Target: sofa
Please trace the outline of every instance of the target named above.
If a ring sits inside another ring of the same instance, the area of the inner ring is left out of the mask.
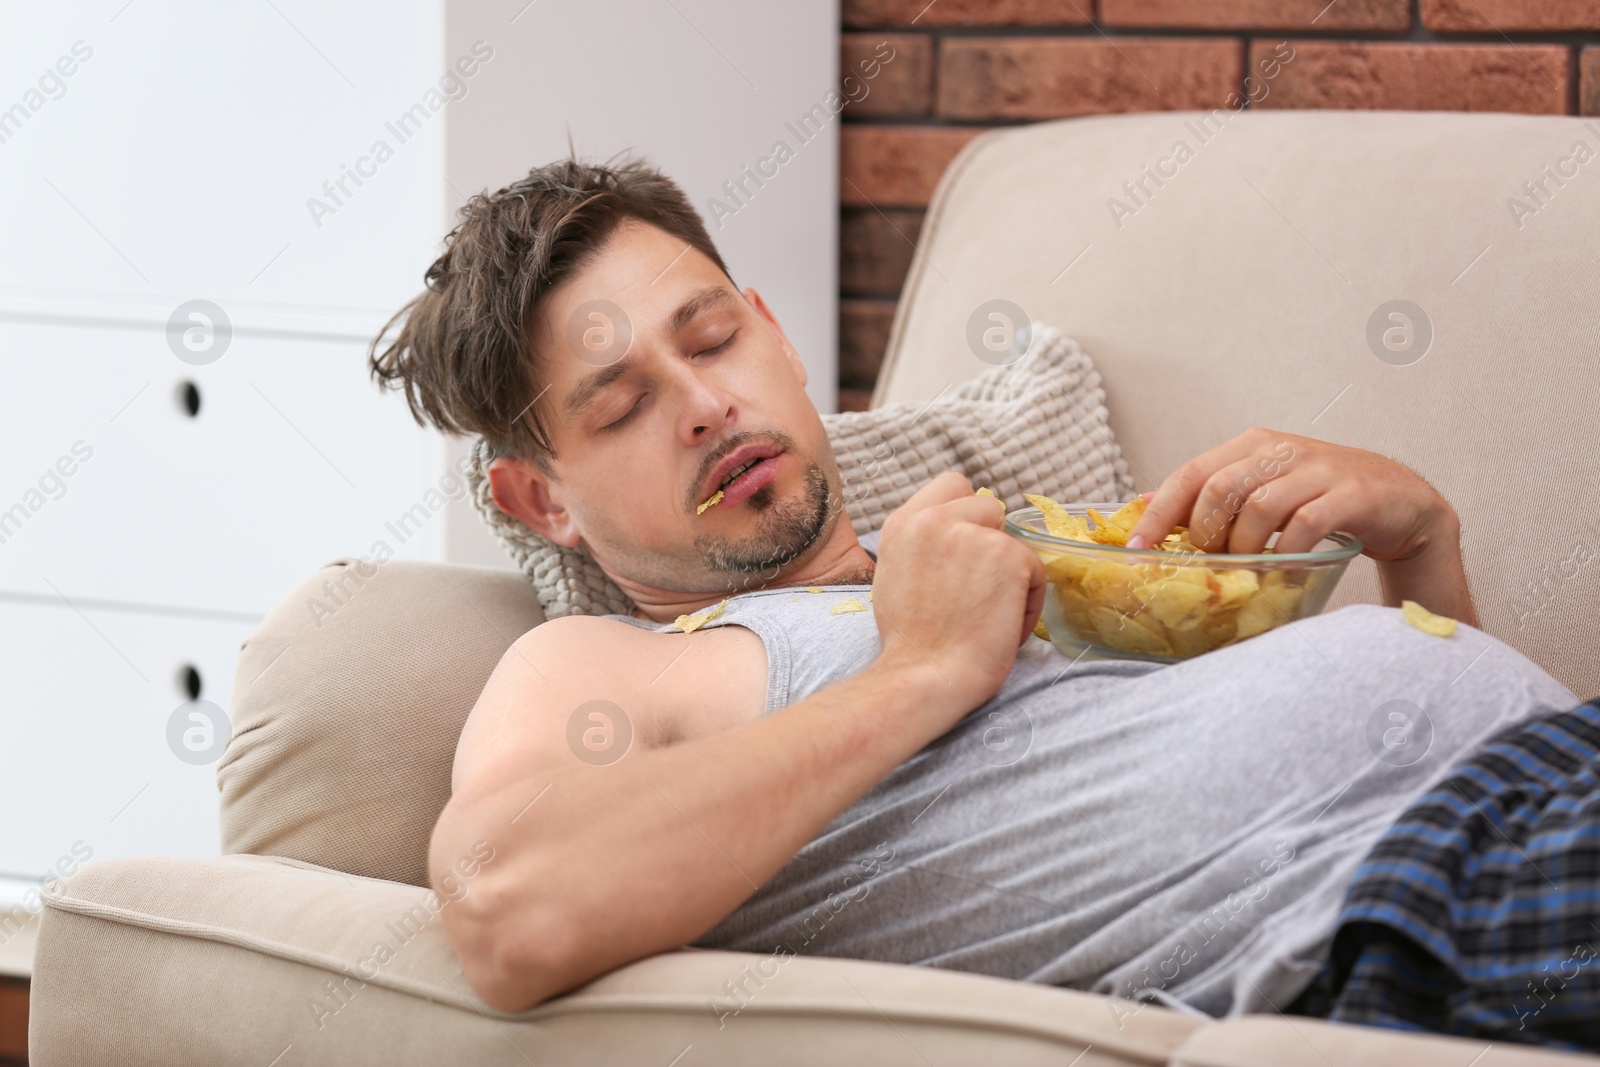
[[[973,140],[943,175],[915,252],[872,403],[930,399],[988,367],[967,339],[975,312],[1000,299],[1076,338],[1098,363],[1115,433],[1143,490],[1196,453],[1255,424],[1362,446],[1402,459],[1436,484],[1462,513],[1467,567],[1484,625],[1584,696],[1600,692],[1597,472],[1600,335],[1593,296],[1599,290],[1600,166],[1574,163],[1574,144],[1600,145],[1600,122],[1501,115],[1221,111],[1090,118],[993,131]],[[91,864],[47,892],[33,979],[30,1058],[39,1067],[105,1063],[263,1067],[309,1064],[1022,1064],[1223,1066],[1600,1063],[1600,1059],[1481,1041],[1373,1030],[1275,1014],[1206,1019],[1171,1008],[948,971],[836,959],[769,957],[687,949],[640,961],[522,1015],[498,1013],[474,996],[445,936],[423,874],[429,829],[448,795],[454,741],[482,685],[509,644],[543,619],[530,583],[516,571],[394,560],[378,566],[340,558],[305,579],[242,646],[230,712],[234,734],[218,769],[223,836],[221,857],[114,859]],[[1354,566],[1329,607],[1378,597],[1375,571]],[[332,584],[341,610],[315,620],[304,606]]]

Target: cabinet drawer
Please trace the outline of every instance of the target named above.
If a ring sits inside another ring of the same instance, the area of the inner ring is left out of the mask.
[[[64,860],[146,854],[215,855],[220,847],[215,762],[199,765],[180,759],[168,745],[168,720],[187,699],[185,674],[192,668],[198,675],[201,697],[227,710],[240,643],[254,630],[254,623],[211,621],[95,608],[25,604],[0,598],[0,677],[5,677],[6,743],[0,750],[0,806],[8,825],[0,838],[0,875],[34,879]]]
[[[354,340],[258,335],[234,336],[222,359],[200,367],[175,358],[163,332],[0,321],[0,375],[12,400],[0,455],[0,589],[83,595],[136,603],[264,613],[298,579],[339,554],[370,555],[381,540],[396,557],[429,558],[433,533],[420,519],[442,510],[437,496],[428,496],[430,436],[416,426],[398,394],[381,394],[366,373],[364,346]]]

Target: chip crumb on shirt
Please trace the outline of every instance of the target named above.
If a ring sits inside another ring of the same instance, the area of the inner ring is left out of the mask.
[[[823,592],[823,587],[818,586],[806,587],[806,593],[819,594]]]
[[[831,614],[841,614],[866,611],[868,607],[855,598],[848,598],[832,605],[830,609]]]
[[[1403,618],[1414,627],[1426,633],[1441,637],[1448,637],[1453,635],[1458,625],[1457,620],[1430,612],[1417,602],[1410,600],[1403,600],[1401,605]]]
[[[674,624],[685,633],[690,633],[716,618],[722,614],[728,602],[726,598],[714,606],[693,614],[684,614],[677,617]]]
[[[873,591],[869,589],[868,596],[868,601],[871,602],[873,597]]]

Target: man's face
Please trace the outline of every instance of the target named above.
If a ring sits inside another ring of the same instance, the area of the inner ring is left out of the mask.
[[[544,297],[536,311],[533,338],[541,379],[548,387],[538,401],[556,452],[548,493],[569,515],[563,543],[581,539],[595,559],[620,583],[689,592],[756,589],[827,540],[839,513],[837,464],[815,408],[804,390],[805,368],[758,295],[742,296],[710,259],[654,226],[627,220],[593,260]],[[758,461],[730,484],[722,476],[731,461],[741,466],[746,458]],[[720,486],[722,501],[696,513]]]

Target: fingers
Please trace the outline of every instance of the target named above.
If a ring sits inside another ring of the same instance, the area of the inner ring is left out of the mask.
[[[1346,523],[1351,515],[1359,513],[1359,505],[1355,498],[1359,491],[1348,487],[1332,489],[1300,505],[1282,531],[1274,550],[1280,554],[1312,552],[1321,540]]]
[[[1326,477],[1308,469],[1297,470],[1294,477],[1285,475],[1273,480],[1263,476],[1258,457],[1250,456],[1228,465],[1209,477],[1197,497],[1189,528],[1191,540],[1205,552],[1258,552],[1270,536],[1301,504],[1324,491],[1327,486]]]
[[[1234,506],[1217,512],[1218,503],[1226,503],[1230,486],[1247,482],[1242,472],[1247,468],[1253,471],[1253,482],[1239,494],[1242,498],[1282,473],[1296,453],[1288,435],[1263,429],[1251,429],[1211,449],[1176,469],[1149,498],[1145,513],[1130,533],[1129,547],[1148,547],[1159,542],[1177,525],[1189,526],[1194,543],[1208,551],[1220,551],[1226,543],[1233,516],[1245,502],[1237,499]],[[1209,515],[1212,524],[1204,530],[1197,529]],[[1210,487],[1210,497],[1201,500]],[[1222,474],[1234,468],[1233,475]]]
[[[1128,546],[1143,548],[1158,543],[1177,525],[1187,525],[1196,499],[1211,474],[1220,468],[1241,458],[1251,450],[1253,444],[1240,435],[1203,453],[1174,470],[1161,484],[1150,499],[1144,514],[1130,533]]]
[[[1032,634],[1035,626],[1042,612],[1042,608],[1048,587],[1047,575],[1041,560],[1036,553],[1030,550],[1026,553],[1031,563],[1029,585],[1023,618],[1021,634],[1017,647],[1021,648]]]
[[[1273,533],[1283,528],[1298,509],[1326,493],[1330,486],[1325,472],[1306,468],[1283,476],[1257,488],[1245,501],[1243,508],[1236,514],[1224,550],[1233,553],[1258,553],[1264,548]]]
[[[943,472],[918,489],[906,501],[899,510],[910,512],[919,511],[955,500],[961,497],[973,495],[974,490],[969,481],[958,472],[952,470]]]
[[[1006,512],[1004,504],[991,497],[969,493],[964,496],[936,505],[942,519],[950,521],[967,521],[990,528],[998,529],[1002,527]]]

